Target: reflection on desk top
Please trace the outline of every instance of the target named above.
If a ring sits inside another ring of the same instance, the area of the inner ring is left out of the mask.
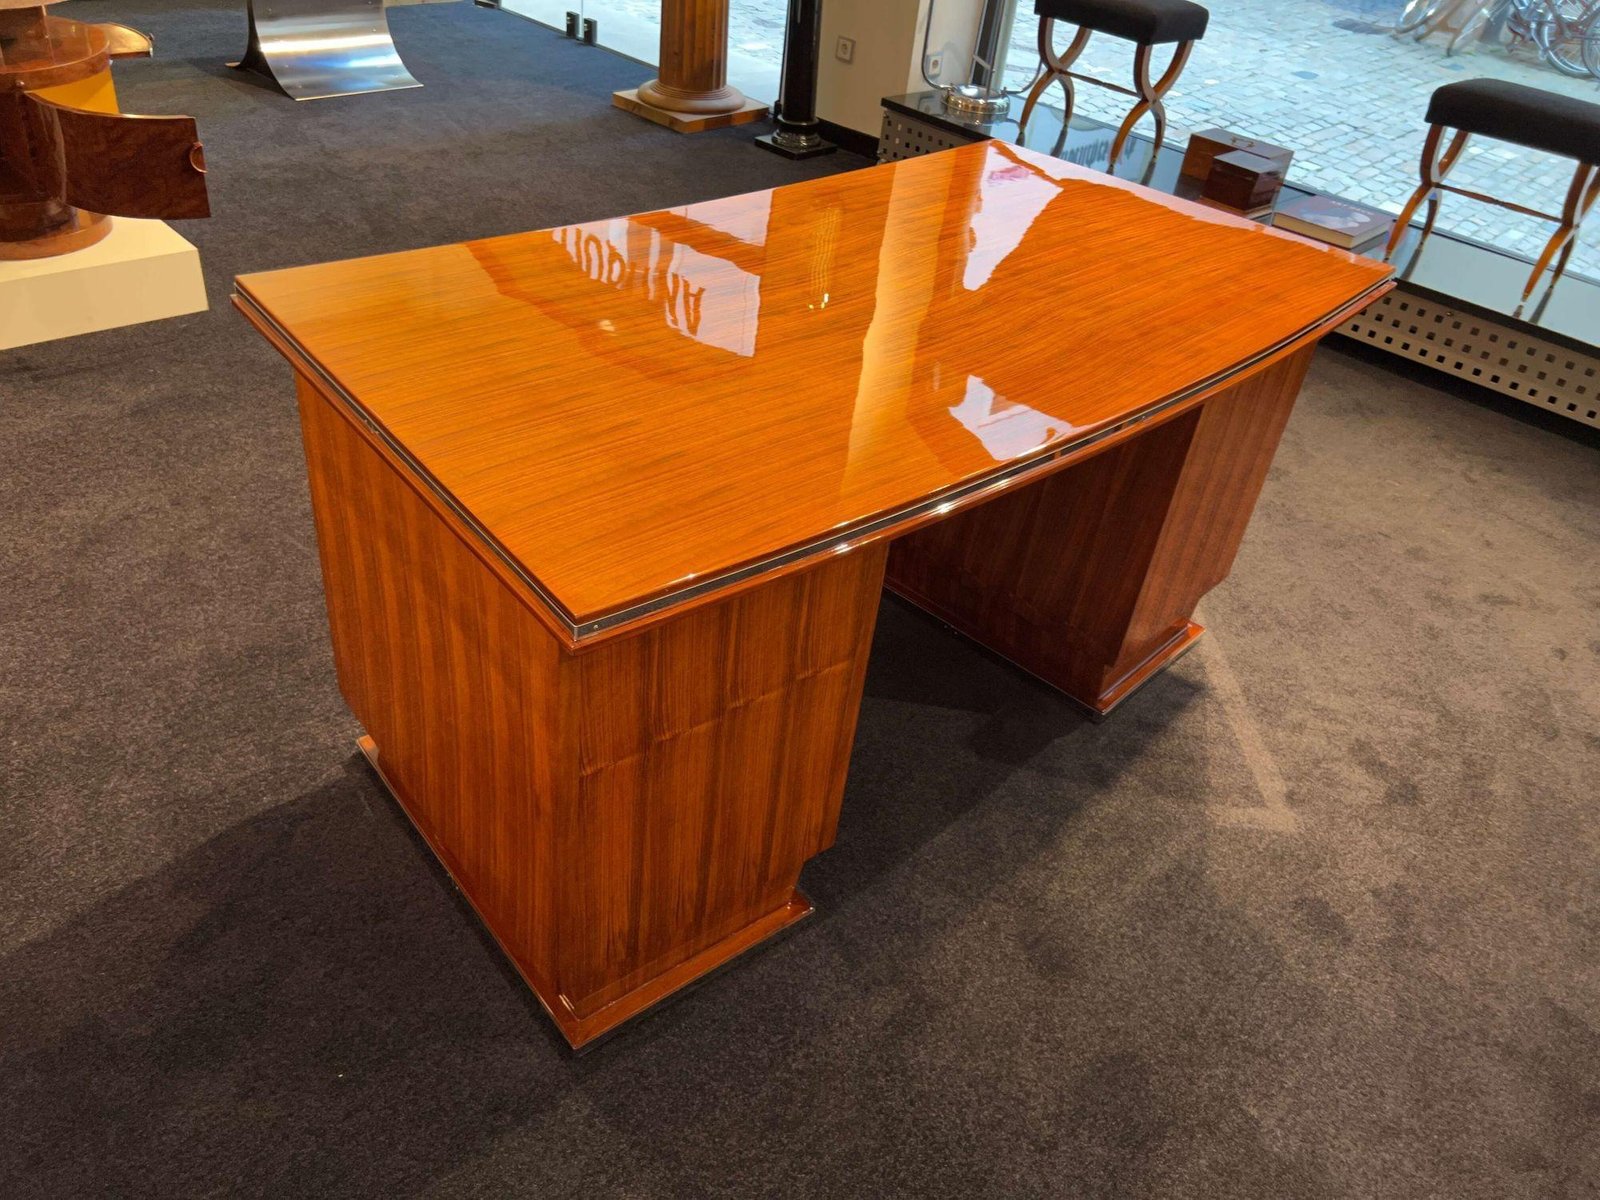
[[[669,210],[463,244],[240,277],[240,309],[368,420],[542,597],[569,640],[581,640],[798,560],[843,548],[1036,471],[1076,446],[1168,406],[1354,311],[1387,287],[1385,266],[994,141],[907,161]]]

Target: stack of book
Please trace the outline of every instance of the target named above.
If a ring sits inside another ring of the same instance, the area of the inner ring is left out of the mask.
[[[1394,216],[1377,209],[1332,197],[1314,195],[1287,202],[1278,208],[1273,219],[1273,226],[1345,248],[1358,248],[1388,235],[1393,225]]]

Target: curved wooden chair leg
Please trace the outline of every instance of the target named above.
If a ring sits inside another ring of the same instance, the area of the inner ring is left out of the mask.
[[[1173,87],[1191,55],[1194,45],[1193,41],[1179,43],[1170,63],[1152,89],[1156,99],[1162,98]]]
[[[1469,130],[1457,130],[1448,147],[1438,161],[1434,177],[1436,183],[1443,181],[1453,168],[1464,149],[1469,136]]]
[[[1435,189],[1459,156],[1467,138],[1466,131],[1457,131],[1443,157],[1438,153],[1446,126],[1436,124],[1431,126],[1422,150],[1420,168],[1421,181],[1406,203],[1397,217],[1383,256],[1385,261],[1389,260],[1397,248],[1418,208],[1426,198],[1430,203],[1429,215],[1417,245],[1418,251],[1432,229],[1439,202]]]
[[[1164,144],[1165,134],[1167,126],[1167,117],[1163,101],[1157,100],[1152,102],[1150,109],[1153,119],[1154,150],[1151,157],[1153,163],[1157,157],[1160,147]]]
[[[1059,156],[1069,136],[1071,118],[1075,105],[1076,90],[1074,80],[1070,74],[1064,73],[1058,76],[1064,98],[1061,127],[1053,155]]]
[[[1413,192],[1397,217],[1383,256],[1384,261],[1388,261],[1392,256],[1409,225],[1411,220],[1420,204],[1433,190],[1432,184],[1424,180]]]
[[[1114,174],[1124,146],[1134,127],[1156,100],[1149,76],[1151,49],[1150,45],[1142,44],[1136,47],[1133,62],[1133,79],[1136,102],[1120,124],[1112,143],[1107,170]]]
[[[1441,203],[1441,194],[1435,189],[1430,191],[1427,201],[1427,209],[1421,233],[1418,242],[1419,248],[1431,234],[1435,226]]]
[[[1572,228],[1563,223],[1547,242],[1529,276],[1520,298],[1524,303],[1531,297],[1551,259],[1559,247],[1561,250],[1561,261],[1556,276],[1550,281],[1553,286],[1565,264],[1569,252],[1573,245]]]
[[[1576,231],[1600,192],[1600,177],[1596,177],[1591,185],[1591,176],[1597,168],[1580,162],[1568,191],[1559,226],[1547,242],[1532,271],[1522,294],[1524,303],[1531,296],[1546,268],[1559,251],[1559,256],[1551,283],[1552,288],[1564,271],[1576,241]]]
[[[1158,100],[1151,104],[1150,109],[1154,123],[1152,150],[1147,159],[1144,170],[1139,177],[1139,182],[1148,186],[1152,181],[1160,156],[1160,148],[1164,143],[1167,120],[1164,105]]]
[[[1050,153],[1054,157],[1063,158],[1070,132],[1070,124],[1062,123]]]
[[[1036,105],[1051,83],[1060,79],[1065,99],[1063,127],[1069,123],[1075,101],[1075,92],[1070,73],[1071,66],[1082,53],[1093,30],[1081,25],[1066,50],[1058,55],[1054,48],[1054,18],[1041,18],[1038,41],[1040,57],[1044,70],[1031,89],[1018,122],[1019,130],[1025,128]]]
[[[1140,99],[1129,112],[1119,127],[1112,143],[1107,171],[1114,173],[1125,144],[1135,125],[1151,107],[1151,101]]]
[[[1019,129],[1025,129],[1035,106],[1042,95],[1054,78],[1053,74],[1047,71],[1042,73],[1030,91],[1019,119]]]
[[[1557,260],[1551,279],[1552,288],[1563,275],[1573,251],[1577,244],[1577,237],[1573,236],[1568,239]]]
[[[1114,173],[1125,144],[1137,123],[1147,112],[1153,114],[1155,125],[1151,162],[1152,167],[1164,141],[1167,122],[1163,99],[1179,77],[1192,51],[1194,43],[1190,41],[1179,44],[1170,63],[1157,81],[1152,83],[1150,77],[1151,45],[1141,45],[1136,49],[1133,66],[1135,95],[1139,98],[1119,127],[1112,144],[1108,171]]]
[[[1578,233],[1585,219],[1600,197],[1600,164],[1586,164],[1589,172],[1589,180],[1586,193],[1580,202],[1574,218],[1572,234],[1568,239],[1556,264],[1551,281],[1552,287],[1563,275],[1578,240]]]

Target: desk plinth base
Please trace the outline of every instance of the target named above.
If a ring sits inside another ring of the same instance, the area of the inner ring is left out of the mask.
[[[532,967],[523,963],[498,933],[473,894],[472,887],[461,879],[452,865],[454,856],[428,832],[400,787],[383,772],[377,745],[370,736],[361,736],[356,744],[381,782],[444,867],[481,922],[572,1047],[578,1050],[609,1034],[631,1019],[705,976],[711,975],[746,951],[755,948],[813,913],[811,901],[796,887],[782,907],[738,929],[706,949],[611,1002],[581,1015],[578,1007],[564,993],[551,992]]]
[[[1012,665],[1039,679],[1059,692],[1090,720],[1098,724],[1187,653],[1206,631],[1200,624],[1190,621],[1120,678],[1097,693],[1077,694],[1058,674],[1048,673],[1050,667],[1035,660],[1025,661],[1013,652],[994,647],[992,631],[972,620],[970,614],[946,606],[937,600],[920,594],[905,582],[892,578],[886,582],[887,589],[915,607],[919,608]]]
[[[1091,718],[1096,721],[1104,720],[1115,709],[1188,652],[1204,633],[1204,627],[1193,621],[1188,621],[1180,631],[1142,663],[1111,687],[1102,692],[1092,703],[1079,702]]]

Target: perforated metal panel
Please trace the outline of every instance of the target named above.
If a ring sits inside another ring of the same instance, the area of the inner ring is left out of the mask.
[[[878,161],[883,162],[896,161],[915,157],[928,153],[969,144],[975,139],[955,136],[937,125],[923,122],[885,108],[878,150]]]
[[[1395,289],[1338,330],[1344,335],[1600,429],[1600,354],[1578,352]]]

